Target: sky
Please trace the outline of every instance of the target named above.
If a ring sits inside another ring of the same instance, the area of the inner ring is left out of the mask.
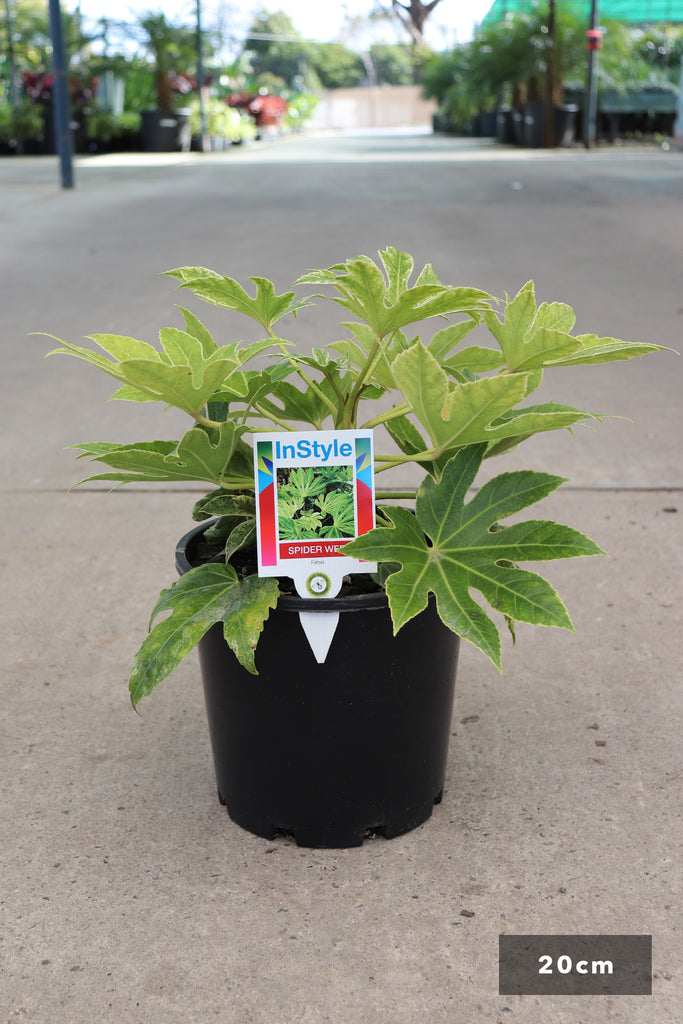
[[[305,37],[326,41],[340,40],[345,11],[352,15],[367,13],[373,5],[373,0],[349,0],[339,3],[328,0],[272,0],[236,3],[229,0],[201,0],[203,21],[208,26],[222,7],[225,20],[246,31],[255,13],[264,8],[269,11],[283,10],[290,15],[295,26]],[[426,40],[434,49],[441,50],[471,38],[475,25],[479,23],[494,0],[442,0],[426,22]],[[62,0],[62,8],[68,10],[79,6],[85,18],[100,19],[105,12],[107,17],[114,20],[135,21],[142,12],[163,10],[169,18],[191,23],[195,17],[196,0],[129,0]],[[409,39],[399,28],[392,39],[389,27],[383,30],[385,39],[373,41],[401,41]],[[347,45],[353,45],[352,41],[346,39]]]

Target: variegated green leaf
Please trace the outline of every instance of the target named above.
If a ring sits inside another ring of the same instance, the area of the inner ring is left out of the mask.
[[[235,279],[220,276],[203,268],[183,267],[166,272],[167,276],[173,277],[181,281],[180,287],[186,288],[205,301],[217,306],[237,311],[252,318],[268,330],[287,314],[294,313],[311,303],[307,300],[296,300],[294,291],[277,295],[271,282],[263,277],[253,277],[249,279],[256,285],[256,294],[253,298]]]
[[[517,567],[516,561],[537,561],[602,553],[595,543],[572,528],[546,521],[529,521],[502,527],[499,521],[544,498],[563,482],[562,478],[526,471],[504,474],[486,483],[467,504],[465,498],[485,453],[485,445],[467,447],[447,464],[439,482],[427,478],[418,491],[415,515],[402,508],[383,508],[392,526],[381,526],[350,543],[345,550],[351,555],[374,561],[400,563],[401,569],[389,576],[386,585],[395,631],[425,608],[430,591],[436,595],[439,614],[448,627],[480,648],[500,669],[502,660],[498,628],[469,593],[476,589],[492,607],[512,620],[573,629],[568,613],[553,587],[539,575]]]
[[[515,372],[524,372],[573,360],[572,356],[582,348],[581,338],[572,338],[568,332],[574,327],[575,318],[573,310],[564,303],[542,303],[537,309],[533,282],[528,282],[513,299],[507,300],[502,323],[496,313],[491,308],[483,311],[484,322],[501,347],[508,369]]]
[[[192,514],[193,520],[199,522],[216,517],[228,516],[242,518],[254,518],[256,509],[254,495],[239,494],[221,489],[217,489],[202,497],[195,503]]]
[[[464,339],[477,325],[475,319],[469,319],[448,326],[435,333],[427,347],[433,356],[441,363],[447,359],[454,348],[461,343]]]
[[[480,310],[492,298],[489,294],[478,289],[463,287],[448,287],[434,283],[421,283],[432,276],[423,272],[419,283],[412,287],[407,287],[406,269],[413,258],[395,249],[389,249],[379,254],[390,276],[388,280],[377,264],[367,256],[359,256],[327,271],[314,271],[299,280],[313,283],[332,284],[339,294],[332,299],[368,325],[379,340],[399,329],[434,316],[443,316],[458,312],[468,313]]]
[[[384,426],[389,434],[403,453],[410,456],[419,455],[426,451],[429,447],[425,442],[421,434],[407,416],[400,416],[387,421]],[[430,461],[424,461],[419,464],[425,471],[438,478],[444,465],[451,455],[446,454],[440,458]]]
[[[468,383],[457,384],[450,380],[428,350],[418,343],[395,358],[392,367],[395,379],[418,419],[428,432],[434,448],[442,452],[466,445],[498,441],[548,430],[566,428],[581,420],[589,418],[590,414],[574,407],[548,403],[544,405],[514,410],[515,406],[525,398],[530,390],[530,377],[536,385],[539,379],[533,374],[516,373],[478,379]]]
[[[443,368],[452,374],[466,370],[476,373],[485,373],[503,366],[505,361],[500,351],[482,346],[471,346],[461,350],[442,363]]]
[[[217,350],[217,345],[209,331],[193,312],[181,306],[178,307],[183,316],[185,324],[185,330],[199,341],[202,347],[203,354],[208,358]]]
[[[105,351],[114,356],[116,362],[84,346],[78,346],[55,337],[47,335],[60,343],[60,347],[52,350],[45,357],[57,354],[68,354],[87,362],[111,376],[121,381],[125,379],[120,369],[118,358],[145,358],[159,363],[163,357],[153,346],[135,339],[113,335],[93,335],[92,339]]]
[[[246,487],[253,486],[253,474],[245,475],[245,459],[238,445],[239,429],[231,422],[224,422],[217,429],[193,428],[185,434],[179,443],[163,441],[127,444],[111,444],[101,443],[76,445],[83,452],[78,458],[89,457],[110,467],[114,472],[102,473],[87,477],[79,483],[97,481],[115,481],[119,483],[144,482],[201,481],[219,485],[234,477]],[[235,455],[240,455],[238,470],[234,472]]]
[[[242,520],[231,530],[226,541],[224,553],[227,562],[237,551],[255,544],[256,540],[256,520],[254,516],[250,519]]]
[[[420,422],[428,432],[434,448],[443,449],[474,443],[492,438],[488,425],[522,400],[525,394],[526,379],[524,374],[506,375],[481,379],[471,383],[458,385],[451,381],[427,348],[417,342],[409,349],[397,356],[392,365],[393,374],[399,387]]]
[[[423,268],[418,277],[415,283],[417,286],[424,285],[440,285],[442,284],[431,263],[427,263]]]
[[[189,366],[192,372],[193,379],[201,378],[206,359],[201,341],[186,331],[171,327],[165,327],[160,330],[159,335],[162,347],[171,365],[184,367]],[[234,363],[235,368],[239,365],[235,359]]]
[[[276,606],[279,592],[276,580],[251,576],[241,582],[232,566],[211,563],[193,568],[162,593],[153,611],[150,630],[136,656],[130,683],[130,697],[134,707],[170,674],[214,624],[222,622],[225,639],[242,665],[251,673],[256,674],[254,654],[258,639],[270,610]],[[165,612],[171,612],[168,617],[154,624],[155,620]]]
[[[220,386],[227,386],[235,364],[230,360],[206,361],[200,376],[196,379],[190,365],[172,365],[145,360],[127,360],[119,364],[121,378],[126,383],[136,389],[147,393],[157,400],[178,408],[194,417],[198,417],[206,404]]]
[[[412,256],[393,247],[388,247],[384,250],[378,250],[385,271],[388,283],[385,300],[387,305],[394,305],[407,288],[414,266],[414,261]]]
[[[628,360],[635,357],[640,357],[649,353],[667,350],[664,346],[646,343],[625,342],[611,337],[599,337],[595,335],[586,334],[576,336],[576,340],[581,346],[571,354],[552,360],[550,365],[557,366],[566,366],[591,365],[616,361]]]
[[[575,324],[575,313],[569,305],[559,302],[548,303],[544,301],[538,308],[534,318],[533,329],[541,328],[568,333],[572,330]]]

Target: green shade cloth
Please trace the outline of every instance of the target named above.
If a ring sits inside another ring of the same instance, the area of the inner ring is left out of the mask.
[[[683,22],[683,0],[599,0],[599,20],[615,19],[626,23],[641,24],[659,22]],[[495,0],[482,22],[491,24],[503,20],[506,14],[529,11],[536,5],[534,0]],[[557,0],[557,6],[563,6],[574,12],[584,14],[587,22],[590,10],[590,0]]]

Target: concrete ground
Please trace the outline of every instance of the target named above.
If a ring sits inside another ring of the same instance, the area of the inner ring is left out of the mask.
[[[680,843],[682,530],[681,407],[683,360],[672,354],[547,377],[545,395],[613,416],[594,428],[537,439],[505,462],[560,473],[572,482],[546,502],[543,514],[583,529],[611,555],[546,566],[574,618],[578,634],[520,627],[516,648],[506,643],[502,678],[473,648],[461,654],[444,801],[425,825],[401,838],[343,851],[301,850],[288,840],[263,841],[234,826],[216,800],[196,656],[192,656],[134,716],[127,700],[127,675],[158,590],[172,582],[174,541],[188,528],[195,492],[141,488],[109,494],[95,487],[66,492],[79,475],[64,447],[72,442],[174,436],[180,419],[149,408],[104,403],[112,389],[92,368],[61,358],[41,361],[52,342],[28,332],[48,332],[75,342],[91,332],[115,332],[153,340],[160,325],[179,323],[173,282],[157,275],[174,266],[199,263],[236,277],[268,276],[281,288],[305,271],[392,244],[432,262],[443,280],[512,293],[533,276],[539,297],[573,304],[580,330],[683,348],[682,254],[683,156],[662,149],[532,152],[426,135],[390,134],[293,139],[212,155],[100,157],[77,160],[75,190],[61,191],[54,158],[0,160],[0,279],[2,283],[2,662],[0,1006],[11,1024],[226,1022],[230,1024],[474,1024],[672,1024],[681,1020]],[[653,996],[498,996],[498,935],[652,934]],[[304,312],[291,330],[305,345],[333,339],[325,310]],[[193,303],[218,337],[233,340],[234,320]]]

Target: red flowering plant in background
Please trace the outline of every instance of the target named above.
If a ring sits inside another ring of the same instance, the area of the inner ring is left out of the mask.
[[[272,94],[265,94],[244,92],[231,94],[227,101],[229,106],[245,110],[254,120],[257,127],[278,126],[288,111],[288,103],[283,97]]]
[[[22,84],[24,94],[35,104],[52,108],[54,79],[52,75],[46,72],[24,72]],[[86,79],[79,76],[71,76],[69,80],[71,108],[80,110],[92,104],[96,96],[99,79],[95,78]]]

